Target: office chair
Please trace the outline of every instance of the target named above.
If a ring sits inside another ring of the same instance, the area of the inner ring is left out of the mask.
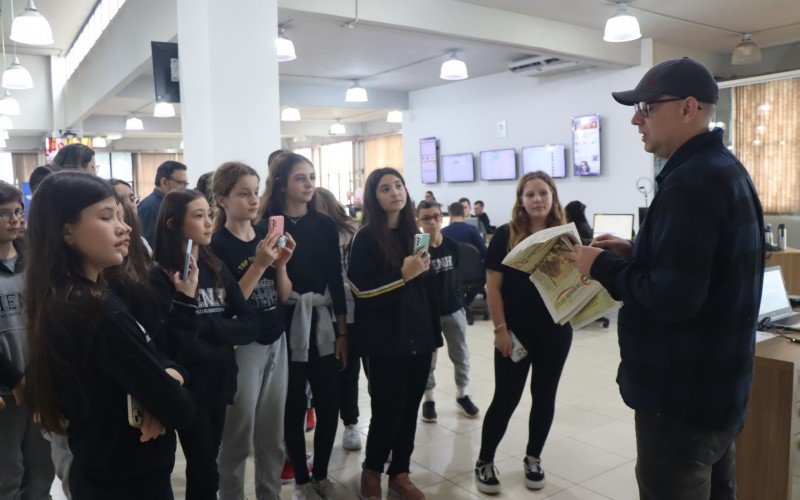
[[[459,264],[456,270],[456,284],[459,295],[464,303],[464,307],[466,312],[467,322],[471,326],[474,322],[474,315],[482,315],[484,320],[489,320],[489,315],[488,306],[485,302],[482,306],[473,306],[465,301],[470,297],[474,298],[478,294],[482,294],[484,298],[486,297],[485,286],[485,277],[480,260],[480,253],[474,246],[464,243],[459,243]]]

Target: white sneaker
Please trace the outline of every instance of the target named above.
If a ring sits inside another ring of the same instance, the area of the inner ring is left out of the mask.
[[[330,478],[326,478],[315,484],[316,489],[320,497],[326,500],[336,498],[336,487],[334,482]]]
[[[295,487],[292,496],[292,500],[323,500],[318,491],[315,484],[311,482],[300,485],[295,485]]]
[[[354,425],[345,426],[342,445],[344,449],[349,450],[360,450],[362,446],[360,434]]]

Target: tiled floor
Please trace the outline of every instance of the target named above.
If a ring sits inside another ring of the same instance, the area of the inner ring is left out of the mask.
[[[610,328],[592,327],[575,332],[572,348],[566,364],[558,394],[555,420],[542,457],[548,480],[545,489],[535,492],[524,487],[522,464],[527,438],[527,419],[531,403],[530,393],[526,392],[498,449],[496,464],[500,471],[503,490],[496,498],[520,498],[566,500],[588,499],[637,499],[638,495],[634,473],[635,446],[632,410],[625,406],[618,393],[615,378],[619,356],[616,334],[616,323],[612,322]],[[416,436],[416,446],[412,459],[412,477],[430,499],[469,499],[484,496],[475,489],[472,470],[479,450],[482,418],[468,419],[457,413],[454,401],[456,392],[452,367],[445,350],[441,351],[438,363],[436,397],[439,420],[436,424],[419,423]],[[471,354],[470,393],[482,412],[489,406],[493,392],[493,337],[490,321],[477,321],[468,330],[468,342]],[[364,452],[347,452],[341,448],[341,424],[330,464],[330,475],[340,486],[342,499],[358,498],[356,494]],[[362,377],[359,405],[361,409],[360,430],[366,436],[370,412],[366,384]],[[185,462],[179,454],[173,477],[176,498],[183,498]],[[246,488],[249,498],[255,499],[251,458],[248,462]],[[289,484],[282,489],[281,498],[291,499],[293,487]]]

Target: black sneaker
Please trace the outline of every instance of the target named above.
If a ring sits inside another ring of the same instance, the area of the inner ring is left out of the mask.
[[[492,462],[484,462],[479,460],[476,464],[474,472],[476,487],[480,492],[488,494],[498,494],[501,490],[501,485],[498,478],[499,472]]]
[[[424,401],[422,408],[422,421],[430,423],[436,423],[438,418],[435,407],[435,401]]]
[[[457,404],[461,410],[464,415],[469,418],[476,418],[479,414],[479,410],[472,401],[468,394],[463,397],[456,399]]]
[[[524,460],[525,478],[525,484],[527,488],[537,490],[543,488],[545,485],[545,474],[543,469],[541,466],[541,460],[538,458],[530,456],[526,456]]]

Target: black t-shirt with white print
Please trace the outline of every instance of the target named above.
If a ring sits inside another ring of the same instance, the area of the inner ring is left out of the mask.
[[[278,299],[275,268],[270,266],[261,277],[248,300],[249,304],[259,316],[260,334],[256,341],[263,345],[268,345],[280,338],[284,331],[282,316],[282,307]],[[234,276],[237,282],[242,278],[254,261],[257,245],[267,235],[267,229],[264,224],[254,225],[255,237],[252,241],[246,242],[233,235],[227,228],[223,227],[216,231],[212,237],[211,246],[213,252],[221,260]]]
[[[442,235],[442,243],[437,247],[430,246],[429,251],[431,258],[431,264],[430,268],[435,274],[436,289],[438,297],[440,316],[449,315],[459,310],[462,306],[456,286],[456,279],[455,270],[459,264],[459,250],[458,245],[454,240]]]

